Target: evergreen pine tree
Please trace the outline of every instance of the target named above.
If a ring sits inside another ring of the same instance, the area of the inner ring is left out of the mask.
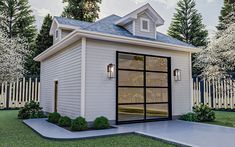
[[[31,53],[28,57],[25,66],[27,72],[25,76],[30,77],[39,77],[40,75],[40,63],[34,61],[33,58],[35,57],[44,51],[48,48],[53,45],[53,37],[49,35],[49,33],[52,23],[52,17],[49,13],[44,19],[40,32],[37,37],[35,43],[34,48],[31,52]]]
[[[221,13],[220,11],[221,15],[220,17],[219,15],[219,25],[217,27],[218,31],[222,31],[227,29],[228,27],[227,23],[228,25],[230,22],[228,22],[228,18],[229,20],[230,21],[231,21],[235,23],[235,19],[234,19],[230,17],[235,17],[235,1],[229,0],[224,0],[224,6],[222,8]]]
[[[204,46],[206,46],[208,42],[208,32],[205,28],[205,26],[202,22],[202,17],[200,13],[195,9],[196,5],[195,0],[180,0],[177,4],[176,13],[174,13],[173,19],[168,31],[168,35],[172,36],[172,37],[185,42],[193,45],[197,47]],[[193,67],[192,71],[194,76],[201,74],[201,69],[198,68],[194,66],[191,67]],[[195,62],[195,56],[193,53],[192,60],[193,65]]]
[[[31,11],[30,6],[28,0],[0,0],[0,26],[1,28],[9,37],[10,38],[18,36],[25,39],[28,43],[32,43],[35,37],[36,33],[36,28],[34,24],[35,20],[35,18],[32,14],[32,9]]]
[[[169,35],[177,39],[193,45],[197,47],[207,45],[207,42],[208,32],[205,28],[205,26],[202,22],[202,17],[200,13],[195,9],[196,5],[195,0],[180,0],[177,4],[176,13],[174,13],[173,19],[168,31],[168,35]]]
[[[98,20],[99,16],[100,8],[99,3],[100,5],[102,0],[64,0],[64,2],[68,2],[68,5],[65,7],[63,12],[62,15],[64,17],[75,19],[83,21],[94,22],[97,18]]]

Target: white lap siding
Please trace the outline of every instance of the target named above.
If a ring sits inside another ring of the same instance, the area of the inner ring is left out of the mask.
[[[190,70],[190,53],[184,52],[175,51],[171,51],[164,49],[157,49],[153,48],[130,45],[118,43],[109,42],[87,39],[86,58],[86,87],[85,116],[88,121],[92,121],[98,116],[102,115],[108,117],[109,120],[116,120],[116,78],[108,79],[106,71],[107,71],[107,65],[111,63],[116,64],[116,51],[120,51],[137,53],[154,55],[161,56],[171,57],[172,63],[172,106],[173,116],[180,115],[187,112],[191,111],[191,96],[190,81],[191,77]],[[173,70],[177,68],[182,70],[182,81],[175,82],[173,76]]]
[[[80,41],[72,45],[71,45],[58,53],[41,62],[41,98],[40,103],[43,108],[44,112],[54,112],[54,81],[58,79],[58,111],[61,115],[65,115],[74,118],[80,115],[80,108],[81,86],[81,46]]]

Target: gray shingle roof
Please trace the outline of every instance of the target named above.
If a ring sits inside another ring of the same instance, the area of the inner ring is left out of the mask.
[[[102,33],[115,35],[141,39],[147,40],[156,41],[169,44],[184,46],[189,47],[194,47],[193,45],[183,42],[171,37],[166,35],[159,32],[157,32],[157,34],[156,39],[154,39],[142,37],[135,36],[133,35],[128,31],[124,28],[116,25],[114,24],[117,20],[121,19],[121,17],[116,15],[111,15],[94,23],[89,23],[87,22],[70,19],[65,18],[61,17],[55,17],[59,23],[69,25],[81,27],[84,30],[98,32]]]
[[[71,19],[66,18],[62,17],[55,16],[54,18],[58,21],[58,23],[65,25],[76,26],[74,27],[79,27],[83,28],[88,26],[92,24],[93,23],[82,21]]]

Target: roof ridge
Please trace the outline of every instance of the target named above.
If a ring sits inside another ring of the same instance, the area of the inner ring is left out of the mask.
[[[116,16],[121,17],[115,14],[111,14],[111,15],[105,17],[97,21],[90,25],[85,28],[85,29],[89,27],[93,26],[102,21],[103,21],[108,18],[112,16]]]
[[[54,18],[60,18],[69,20],[82,22],[87,23],[93,24],[95,22],[91,22],[79,20],[65,17],[59,16],[54,16]]]

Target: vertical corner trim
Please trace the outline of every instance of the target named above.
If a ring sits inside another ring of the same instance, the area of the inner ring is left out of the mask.
[[[86,38],[84,37],[82,38],[81,51],[81,112],[80,112],[82,117],[85,117],[85,90],[86,84],[85,86],[86,82],[85,83],[86,79],[85,81],[86,77]]]
[[[190,84],[190,103],[191,111],[193,111],[193,104],[194,106],[193,101],[193,86],[192,71],[192,55],[193,54],[189,53],[189,69],[190,67],[189,71],[190,70],[189,74]]]

